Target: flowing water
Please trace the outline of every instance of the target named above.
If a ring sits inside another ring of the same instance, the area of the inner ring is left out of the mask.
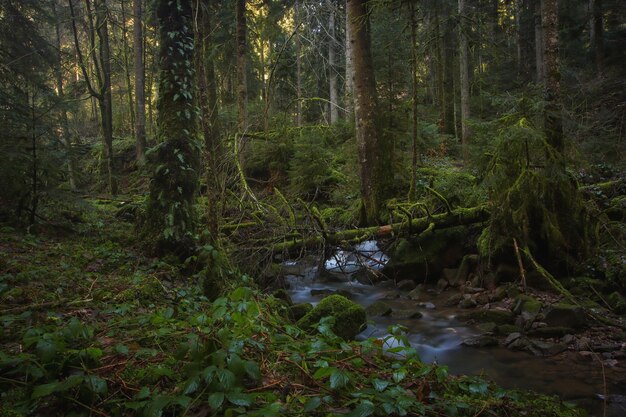
[[[350,279],[350,275],[365,265],[371,268],[382,268],[388,259],[386,255],[379,251],[374,241],[359,244],[355,252],[339,251],[325,261],[313,257],[283,263],[288,273],[286,277],[294,303],[318,303],[322,297],[332,291],[350,295],[352,300],[366,307],[378,300],[383,300],[392,307],[394,312],[421,312],[421,318],[374,317],[359,337],[372,337],[383,338],[389,335],[387,330],[390,325],[401,324],[408,329],[408,339],[425,363],[435,362],[447,366],[452,373],[484,376],[507,388],[529,389],[543,394],[556,395],[565,400],[572,401],[589,411],[589,416],[604,416],[604,402],[599,398],[606,392],[611,400],[606,406],[606,417],[626,417],[626,368],[622,365],[602,368],[598,361],[583,362],[577,352],[568,352],[552,357],[537,357],[525,352],[514,352],[503,347],[471,348],[462,345],[463,340],[481,333],[477,329],[460,322],[455,318],[463,311],[455,307],[445,307],[444,302],[453,292],[438,292],[431,288],[427,290],[428,297],[415,301],[406,298],[388,282],[377,286],[364,285]],[[331,282],[319,279],[319,272],[322,268],[333,272],[336,279]]]

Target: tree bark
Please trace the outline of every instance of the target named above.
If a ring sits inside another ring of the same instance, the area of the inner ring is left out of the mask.
[[[353,74],[352,55],[352,36],[349,28],[350,24],[350,20],[348,16],[348,0],[346,0],[345,8],[346,12],[345,58],[345,99],[346,119],[350,119],[354,113],[354,98],[353,94],[354,86]]]
[[[336,41],[335,36],[335,22],[336,10],[332,0],[328,0],[329,12],[329,40],[328,49],[329,71],[329,90],[330,112],[330,123],[335,124],[339,121],[338,100],[337,72],[335,66],[335,45]]]
[[[218,109],[216,85],[211,37],[212,23],[212,17],[210,1],[204,0],[196,4],[197,9],[194,14],[197,18],[194,22],[195,44],[195,52],[194,56],[197,81],[198,101],[202,116],[200,120],[201,132],[204,138],[205,179],[207,186],[207,204],[206,208],[207,226],[209,234],[209,243],[215,246],[218,240],[219,219],[218,215],[219,199],[219,173],[217,161],[220,151],[219,140]]]
[[[412,143],[411,181],[409,191],[409,201],[415,201],[416,197],[417,177],[418,153],[418,131],[417,127],[418,119],[418,108],[417,101],[418,97],[417,53],[417,25],[415,7],[414,3],[409,3],[411,38],[411,74],[412,96],[412,127],[411,131]]]
[[[237,98],[238,120],[238,132],[242,135],[240,143],[237,149],[237,156],[242,167],[245,167],[245,156],[247,141],[245,134],[248,128],[247,101],[247,77],[246,73],[247,43],[246,0],[237,0],[236,5],[236,31],[237,53]]]
[[[61,141],[65,148],[66,154],[68,179],[71,191],[76,191],[75,162],[71,142],[68,118],[65,103],[62,103],[60,108],[61,126]],[[57,50],[55,66],[55,74],[57,89],[57,96],[61,102],[65,100],[62,64],[62,59],[60,21],[57,10],[57,4],[55,0],[52,5],[55,23],[56,47]]]
[[[443,4],[445,20],[444,33],[442,40],[444,53],[443,74],[443,107],[444,111],[443,126],[443,133],[456,136],[455,127],[455,90],[454,86],[455,70],[455,63],[454,23],[448,5]]]
[[[544,54],[543,59],[545,67],[544,99],[545,103],[544,112],[544,128],[546,135],[548,144],[558,153],[563,154],[564,148],[563,128],[561,111],[560,70],[559,45],[558,18],[558,0],[542,0],[542,21],[544,45]]]
[[[602,0],[589,0],[589,8],[590,20],[589,25],[590,43],[594,56],[597,73],[601,74],[603,66],[604,54],[604,42],[603,25]]]
[[[470,225],[488,220],[490,214],[489,209],[485,206],[478,206],[480,207],[457,209],[449,213],[438,214],[428,217],[413,219],[409,222],[402,222],[386,225],[355,229],[346,230],[334,233],[329,233],[326,237],[320,236],[315,236],[304,239],[297,239],[290,241],[286,241],[275,245],[271,248],[276,252],[299,250],[304,247],[316,247],[323,243],[328,244],[336,244],[348,241],[354,242],[384,237],[403,232],[408,232],[411,234],[417,234],[429,229],[440,229],[457,226]]]
[[[302,127],[302,74],[301,41],[300,33],[295,34],[296,50],[296,123],[296,127]],[[299,33],[301,26],[301,13],[299,0],[295,0],[295,19],[296,21],[295,26]]]
[[[145,164],[146,134],[145,107],[145,77],[143,40],[142,7],[142,0],[133,0],[133,37],[134,59],[133,63],[135,80],[135,127],[136,149],[136,158],[139,165]]]
[[[543,84],[545,76],[544,59],[544,35],[543,31],[542,22],[541,1],[537,0],[535,3],[535,12],[534,16],[535,20],[535,59],[536,69],[535,80],[537,84]]]
[[[461,142],[463,158],[464,163],[467,164],[469,156],[468,150],[470,135],[470,130],[467,122],[470,116],[469,74],[467,30],[470,28],[465,24],[469,19],[467,13],[467,5],[466,0],[459,0],[458,2],[460,23],[459,28],[459,57],[460,79],[460,97],[461,103],[460,107],[461,131]]]
[[[136,136],[135,131],[136,124],[135,111],[135,101],[133,97],[133,88],[131,80],[131,75],[130,50],[128,38],[127,17],[125,3],[125,1],[121,1],[120,4],[121,8],[122,30],[123,57],[124,59],[124,72],[127,90],[127,94],[130,118],[130,128],[133,136]]]
[[[156,14],[159,24],[159,80],[158,84],[157,121],[159,144],[155,152],[155,165],[152,177],[144,225],[147,239],[151,239],[157,253],[174,253],[183,258],[190,256],[194,252],[195,244],[193,237],[194,227],[194,217],[193,206],[198,185],[199,156],[196,142],[196,115],[194,99],[194,51],[192,12],[190,0],[158,0]]]
[[[389,176],[391,172],[391,152],[379,128],[379,120],[377,92],[368,30],[368,16],[366,4],[366,0],[348,0],[348,8],[349,30],[351,35],[354,84],[357,139],[361,196],[361,224],[376,224],[379,220],[387,188]]]

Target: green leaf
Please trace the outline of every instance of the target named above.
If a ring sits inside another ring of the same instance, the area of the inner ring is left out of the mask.
[[[129,354],[129,348],[125,345],[121,344],[117,344],[115,347],[115,351],[120,354],[126,356]]]
[[[387,381],[382,380],[378,379],[374,379],[372,382],[372,383],[374,387],[378,392],[382,392],[383,391],[388,387],[390,383]]]
[[[375,406],[374,405],[371,401],[365,400],[359,404],[352,412],[347,415],[350,417],[367,417],[373,414],[375,410]]]
[[[252,361],[245,361],[244,366],[246,374],[252,379],[252,380],[257,381],[261,379],[261,372],[259,366],[256,362]]]
[[[313,397],[309,399],[308,399],[306,403],[304,404],[303,411],[308,413],[316,409],[320,406],[322,401],[320,397]]]
[[[212,410],[215,411],[219,410],[222,405],[224,401],[225,395],[223,392],[217,392],[209,395],[208,399],[208,403]]]
[[[198,388],[200,384],[200,376],[196,375],[188,380],[186,384],[184,391],[183,389],[183,394],[191,394],[197,391]]]
[[[247,407],[252,404],[253,397],[249,394],[236,392],[226,394],[226,398],[227,398],[229,402],[237,406]]]
[[[46,384],[35,386],[31,395],[31,399],[35,399],[45,397],[50,395],[58,391],[63,385],[60,381],[56,380],[56,381]]]
[[[314,380],[315,379],[322,379],[329,376],[334,372],[337,371],[337,368],[331,367],[322,367],[324,368],[319,368],[313,375]]]
[[[140,400],[145,399],[149,397],[151,392],[149,388],[144,386],[140,390],[135,396],[134,398]]]
[[[406,369],[402,368],[401,368],[392,373],[392,377],[394,381],[394,382],[398,383],[402,381],[406,376],[407,372]]]
[[[91,391],[97,394],[106,394],[108,390],[107,382],[103,379],[95,375],[86,375],[84,379],[87,386]]]
[[[161,417],[163,410],[170,402],[170,398],[162,395],[158,395],[151,400],[145,410],[145,417]]]
[[[347,385],[349,381],[349,376],[346,372],[338,370],[337,370],[330,375],[330,385],[331,389],[334,389],[341,388]]]
[[[230,370],[226,369],[217,369],[216,373],[217,377],[222,389],[227,390],[231,390],[235,384],[236,378],[234,374]]]

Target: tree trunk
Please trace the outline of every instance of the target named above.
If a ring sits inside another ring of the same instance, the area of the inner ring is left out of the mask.
[[[411,73],[412,95],[412,128],[411,132],[412,142],[412,153],[411,176],[411,181],[409,191],[409,201],[415,201],[416,197],[417,177],[418,153],[418,131],[417,127],[418,119],[418,108],[417,101],[418,97],[417,60],[417,23],[416,19],[415,6],[413,3],[409,3],[411,38]]]
[[[237,98],[238,120],[238,132],[242,135],[239,146],[237,148],[237,156],[242,167],[245,167],[245,156],[247,141],[245,134],[248,127],[247,102],[247,85],[246,68],[247,44],[246,0],[237,0],[236,5],[236,32],[237,54]]]
[[[296,101],[297,99],[296,108],[296,127],[302,127],[302,73],[301,50],[301,38],[299,33],[295,35],[296,49]],[[299,32],[301,29],[301,22],[300,5],[299,0],[295,0],[295,8],[296,30]]]
[[[460,95],[461,103],[460,107],[461,131],[461,143],[464,163],[467,164],[469,155],[468,149],[470,134],[470,130],[467,122],[470,116],[469,72],[468,53],[468,46],[467,31],[470,28],[464,23],[469,21],[467,14],[466,0],[460,0],[458,1],[460,23],[459,28],[459,57],[460,79]]]
[[[543,59],[545,67],[544,99],[545,103],[544,112],[544,128],[546,135],[548,144],[558,153],[563,154],[564,148],[563,130],[561,110],[560,73],[559,43],[558,20],[558,0],[542,0],[542,21],[544,44],[544,53]]]
[[[62,102],[60,107],[61,129],[61,142],[65,147],[67,163],[67,169],[69,184],[72,191],[76,191],[75,163],[70,136],[69,125],[65,103],[64,89],[62,65],[60,21],[57,10],[57,6],[56,1],[52,3],[55,24],[56,46],[57,52],[55,66],[55,74],[58,98]]]
[[[145,116],[145,72],[143,56],[144,55],[143,46],[142,4],[142,0],[133,0],[133,13],[134,17],[133,22],[134,64],[135,86],[135,121],[136,157],[139,165],[145,164],[146,135]]]
[[[198,105],[203,116],[200,120],[201,132],[204,138],[205,179],[207,186],[207,204],[206,208],[207,226],[209,234],[209,243],[215,246],[218,239],[219,222],[218,218],[219,196],[219,181],[217,164],[219,148],[219,138],[217,97],[211,37],[212,24],[211,19],[210,4],[209,0],[205,0],[197,4],[198,9],[194,15],[198,17],[194,22],[195,34],[195,66],[197,79]]]
[[[194,98],[194,70],[192,12],[190,0],[158,0],[156,14],[159,24],[159,67],[157,128],[160,143],[155,153],[156,166],[150,184],[150,192],[145,219],[146,238],[151,238],[155,245],[155,250],[160,253],[173,252],[183,258],[190,256],[194,252],[195,244],[193,239],[194,223],[194,215],[193,208],[198,182],[199,157],[195,143],[196,129],[196,116]]]
[[[345,8],[346,12],[345,57],[345,99],[346,119],[350,119],[354,113],[354,99],[353,95],[354,85],[353,75],[352,54],[352,40],[349,27],[350,23],[347,10],[348,10],[348,0],[346,0]]]
[[[589,0],[589,8],[590,20],[589,25],[590,43],[594,56],[597,73],[601,74],[603,65],[604,51],[603,17],[602,8],[602,0]]]
[[[335,22],[336,10],[332,0],[328,0],[328,5],[330,9],[329,20],[329,41],[328,48],[329,70],[329,90],[330,112],[330,124],[335,124],[339,121],[338,102],[338,93],[337,72],[335,66],[335,45],[336,41],[335,36]]]
[[[136,136],[135,129],[136,120],[135,115],[135,102],[133,96],[133,88],[131,80],[131,76],[130,49],[128,39],[128,34],[126,14],[125,1],[121,1],[120,4],[121,8],[122,30],[123,51],[124,65],[124,72],[127,90],[127,94],[130,118],[130,126],[133,136]]]
[[[95,4],[96,10],[96,25],[99,42],[100,61],[102,68],[102,82],[101,89],[102,93],[101,108],[101,116],[102,126],[105,144],[105,156],[107,169],[108,181],[110,185],[110,191],[112,195],[117,195],[117,181],[115,177],[114,168],[115,167],[113,149],[113,125],[111,79],[111,65],[110,48],[108,28],[108,8],[105,0],[97,0]]]
[[[444,52],[443,77],[443,106],[444,110],[443,127],[443,133],[451,135],[455,135],[455,90],[454,86],[455,70],[454,72],[455,64],[454,23],[451,15],[451,11],[448,6],[444,3],[445,28],[444,35],[442,39]]]
[[[379,115],[376,88],[368,28],[368,16],[366,4],[366,0],[347,0],[349,27],[352,43],[352,57],[354,81],[355,104],[358,156],[360,168],[361,196],[361,224],[374,224],[379,221],[391,170],[391,152],[380,131],[378,124]]]
[[[535,20],[535,54],[536,72],[535,79],[537,84],[542,84],[544,81],[544,75],[545,71],[544,66],[544,35],[543,31],[542,24],[541,1],[537,0],[535,3],[535,12],[534,16]]]

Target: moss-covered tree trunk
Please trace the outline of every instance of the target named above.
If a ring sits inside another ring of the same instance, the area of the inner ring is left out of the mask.
[[[391,173],[391,150],[380,131],[377,121],[379,117],[378,104],[368,28],[368,14],[365,0],[348,0],[347,5],[350,37],[352,42],[352,59],[354,82],[354,86],[358,157],[360,169],[359,175],[361,184],[361,199],[362,203],[361,218],[361,224],[374,224],[378,223],[388,181],[387,179]]]
[[[219,137],[217,90],[213,54],[213,46],[211,42],[212,19],[212,8],[210,0],[202,0],[195,4],[196,9],[193,14],[198,17],[194,21],[195,47],[195,64],[197,80],[197,102],[202,115],[200,122],[201,133],[204,140],[204,149],[205,175],[207,190],[206,224],[209,234],[209,244],[216,245],[218,235],[219,176],[218,167],[218,156],[221,152]]]
[[[151,183],[146,218],[147,232],[153,236],[157,252],[171,252],[184,256],[190,254],[194,247],[193,238],[194,224],[193,205],[198,183],[199,151],[195,138],[196,130],[196,116],[193,98],[194,86],[192,14],[190,0],[159,0],[157,4],[157,14],[159,25],[159,74],[157,111],[158,146],[154,158],[154,170]]]

